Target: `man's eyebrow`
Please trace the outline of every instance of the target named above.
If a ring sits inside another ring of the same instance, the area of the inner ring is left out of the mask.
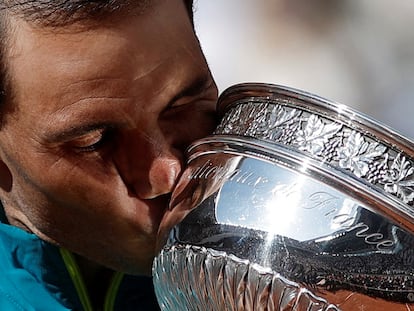
[[[52,133],[47,133],[46,138],[47,142],[52,143],[63,142],[68,141],[75,138],[80,137],[94,131],[114,128],[114,125],[109,123],[98,123],[94,124],[90,124],[82,126],[77,127],[73,127]]]

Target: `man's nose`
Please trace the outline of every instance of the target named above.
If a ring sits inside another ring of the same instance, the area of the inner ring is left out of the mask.
[[[117,156],[116,163],[119,173],[130,193],[141,199],[151,199],[171,192],[182,169],[183,165],[183,155],[181,151],[175,148],[163,137],[150,137],[147,135],[138,135],[125,141]]]
[[[167,153],[153,158],[149,165],[147,172],[147,178],[144,177],[136,180],[133,186],[135,192],[140,199],[151,199],[172,192],[182,168],[182,161],[178,156],[170,153]]]

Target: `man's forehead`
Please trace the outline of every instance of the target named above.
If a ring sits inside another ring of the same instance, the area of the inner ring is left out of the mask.
[[[184,6],[178,5],[179,1],[163,0],[159,5],[160,11],[156,11],[157,5],[152,12],[138,18],[134,15],[125,16],[114,26],[91,28],[85,31],[71,31],[71,27],[63,27],[68,31],[46,31],[31,27],[21,20],[16,20],[16,26],[12,34],[12,47],[8,55],[8,69],[11,77],[12,75],[16,102],[21,100],[16,96],[26,96],[33,99],[35,94],[34,90],[42,90],[46,80],[50,79],[56,84],[53,88],[48,82],[47,93],[60,100],[62,95],[70,94],[70,98],[61,103],[66,103],[74,100],[75,95],[91,94],[91,90],[102,93],[110,90],[126,88],[128,81],[141,81],[146,84],[153,80],[156,73],[158,82],[162,76],[168,76],[167,72],[181,71],[183,67],[173,69],[177,61],[171,61],[175,56],[198,51],[198,44],[194,44],[194,35],[185,16]],[[36,72],[36,79],[29,77],[27,72]],[[92,83],[79,85],[78,81],[92,81]],[[144,79],[149,73],[153,73],[152,78]],[[76,85],[74,90],[67,91],[71,85]],[[169,18],[172,13],[173,17]]]

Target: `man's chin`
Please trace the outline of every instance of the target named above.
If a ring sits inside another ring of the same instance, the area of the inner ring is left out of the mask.
[[[127,263],[122,266],[118,267],[120,269],[114,269],[117,271],[125,273],[125,274],[141,276],[151,276],[152,274],[152,265],[154,256],[144,261],[143,260],[132,262],[132,261]]]
[[[131,275],[135,275],[152,276],[152,266],[155,255],[155,250],[153,249],[149,250],[145,250],[145,255],[143,257],[144,251],[139,252],[139,248],[137,247],[138,253],[133,253],[128,256],[125,256],[125,253],[121,255],[114,259],[114,263],[111,268],[111,269]],[[153,243],[149,245],[155,245]]]

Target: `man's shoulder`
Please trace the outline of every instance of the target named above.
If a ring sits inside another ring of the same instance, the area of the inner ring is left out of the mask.
[[[22,305],[22,302],[21,297],[17,297],[16,293],[12,293],[8,290],[4,288],[3,288],[5,284],[4,284],[2,279],[2,284],[0,284],[0,310],[23,310],[28,311],[35,310],[29,306],[29,307],[23,303]]]
[[[42,242],[35,236],[15,227],[0,222],[0,310],[54,310],[58,311],[62,310],[66,310],[58,300],[56,295],[52,294],[51,286],[45,286],[45,279],[47,279],[47,273],[52,274],[57,271],[47,271],[46,266],[42,262],[51,250],[46,249]]]
[[[1,271],[2,274],[0,284],[0,310],[25,310],[23,311],[39,310],[52,311],[68,310],[55,300],[41,285],[41,284],[34,279],[24,270],[19,270],[17,269],[13,271]]]

